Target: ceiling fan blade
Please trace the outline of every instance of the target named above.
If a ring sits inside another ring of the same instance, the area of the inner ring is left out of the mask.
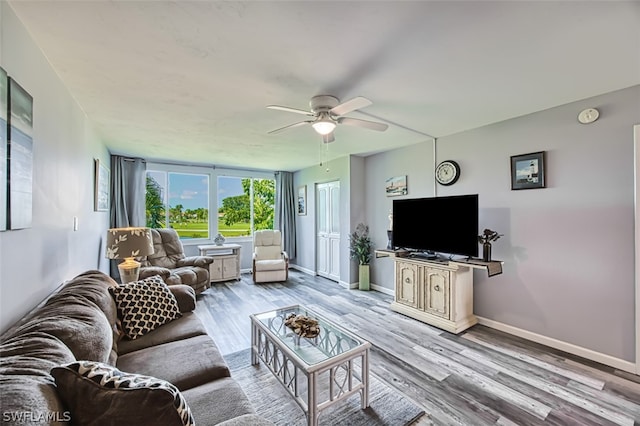
[[[333,132],[330,133],[326,135],[323,135],[323,143],[330,143],[335,141],[334,134]]]
[[[388,125],[383,123],[353,118],[347,117],[340,117],[337,121],[341,124],[365,128],[378,131],[385,131],[388,127]]]
[[[316,115],[312,112],[298,109],[282,106],[274,105],[268,105],[267,108],[277,110],[279,110],[301,114],[309,116],[314,116]]]
[[[312,121],[301,121],[303,122],[299,122],[282,127],[268,132],[268,134],[276,134],[289,129],[312,123]]]
[[[336,106],[330,110],[330,114],[337,116],[341,116],[353,111],[359,109],[372,105],[371,101],[363,97],[355,97]]]

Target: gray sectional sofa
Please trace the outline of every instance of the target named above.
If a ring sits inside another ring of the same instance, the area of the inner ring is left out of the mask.
[[[62,371],[73,380],[77,377],[60,367],[79,361],[94,361],[122,372],[154,377],[174,385],[186,402],[197,425],[268,425],[273,424],[256,415],[247,397],[233,378],[218,348],[195,313],[195,293],[191,287],[184,285],[168,286],[175,297],[181,316],[133,340],[122,336],[116,304],[108,288],[119,285],[100,271],[87,271],[67,283],[44,303],[0,336],[0,404],[3,423],[12,424],[181,424],[166,413],[176,410],[162,411],[154,399],[159,393],[158,389],[125,389],[102,383],[86,381],[80,386],[70,385],[71,393],[63,394],[51,371]],[[75,415],[81,411],[96,418],[90,422]],[[153,416],[163,416],[161,421]]]

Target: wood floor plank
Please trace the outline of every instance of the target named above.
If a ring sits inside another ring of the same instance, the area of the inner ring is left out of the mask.
[[[216,284],[198,296],[196,312],[224,355],[250,347],[250,326],[249,315],[295,304],[307,305],[321,315],[371,342],[370,370],[378,377],[425,409],[430,415],[418,421],[416,426],[437,425],[505,425],[640,425],[640,378],[636,376],[480,325],[455,335],[397,313],[388,308],[393,297],[376,291],[366,292],[344,289],[332,281],[291,270],[288,282],[254,285],[249,274],[243,274],[240,281]]]
[[[497,352],[504,354],[511,358],[519,360],[523,362],[549,371],[555,375],[559,375],[597,389],[603,389],[605,384],[603,380],[586,376],[567,369],[559,367],[523,353],[504,347],[499,347],[481,339],[477,339],[473,333],[466,333],[463,338],[474,341],[478,343],[486,346]]]

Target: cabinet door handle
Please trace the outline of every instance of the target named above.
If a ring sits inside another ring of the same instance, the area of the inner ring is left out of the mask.
[[[435,285],[434,288],[435,291],[440,291],[440,289],[439,285]]]
[[[407,277],[406,279],[405,277],[405,283],[410,283],[411,280]]]

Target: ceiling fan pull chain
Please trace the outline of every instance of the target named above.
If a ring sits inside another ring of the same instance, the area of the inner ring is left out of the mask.
[[[329,143],[324,143],[321,145],[324,145],[325,149],[324,148],[325,154],[325,165],[326,167],[325,172],[327,172],[327,174],[330,170],[329,163]]]

